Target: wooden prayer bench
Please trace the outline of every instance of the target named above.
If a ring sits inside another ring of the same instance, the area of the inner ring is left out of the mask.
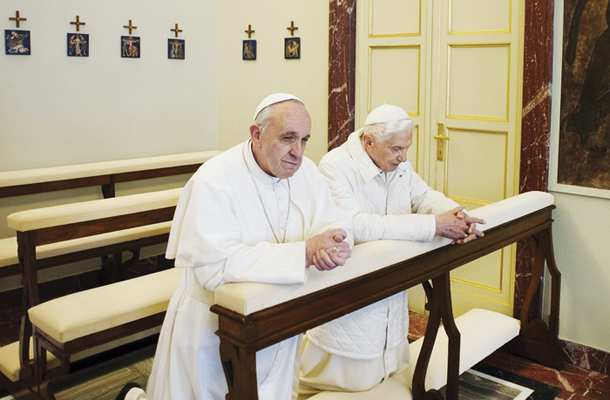
[[[42,398],[54,398],[47,391],[50,381],[67,373],[72,355],[159,327],[162,323],[168,302],[181,280],[181,271],[174,268],[67,295],[41,303],[38,286],[38,272],[40,267],[81,260],[167,242],[172,219],[182,188],[90,201],[12,213],[8,218],[8,225],[17,231],[18,253],[23,276],[23,312],[19,343],[0,348],[0,369],[9,381],[19,378],[18,386],[30,388]],[[28,347],[31,339],[33,350],[33,360]]]
[[[379,241],[356,245],[345,266],[326,272],[311,269],[306,285],[281,286],[257,283],[233,283],[220,286],[215,291],[215,305],[210,309],[218,315],[221,359],[229,387],[228,400],[257,400],[256,355],[257,351],[419,284],[424,284],[429,301],[427,307],[430,312],[427,329],[423,340],[412,344],[412,369],[395,375],[368,392],[354,393],[321,392],[311,399],[379,399],[383,395],[387,399],[443,399],[437,389],[447,383],[446,399],[457,400],[459,374],[515,336],[519,322],[518,336],[511,341],[522,355],[554,368],[562,367],[558,339],[560,274],[553,259],[551,232],[553,203],[552,195],[539,192],[529,192],[470,211],[471,215],[485,219],[485,236],[465,245],[451,246],[448,239],[436,238],[431,242]],[[485,310],[473,310],[454,320],[451,304],[450,271],[508,245],[532,236],[538,246],[532,281],[527,293],[519,321],[511,322],[512,318]],[[528,311],[540,307],[533,300],[539,293],[545,262],[552,279],[549,325],[540,319],[532,319]],[[477,343],[486,332],[479,329],[495,327],[501,332],[486,342]],[[441,321],[447,336],[437,335]]]
[[[52,167],[13,171],[0,171],[0,199],[5,198],[96,186],[100,186],[104,198],[115,197],[116,191],[115,184],[119,183],[179,175],[196,172],[199,166],[221,151],[203,151],[160,156]],[[20,274],[15,238],[2,238],[0,242],[0,278]],[[41,258],[47,258],[44,253]],[[42,264],[40,268],[46,267]]]

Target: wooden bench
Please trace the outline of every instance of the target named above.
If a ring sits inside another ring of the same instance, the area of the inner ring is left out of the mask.
[[[0,171],[0,198],[5,198],[96,186],[100,186],[104,198],[115,197],[117,183],[173,176],[195,172],[201,164],[220,153],[220,151],[203,151],[196,152],[141,158],[73,165],[14,171]],[[14,237],[0,239],[0,279],[20,274],[17,252],[17,245]],[[61,243],[39,248],[39,260],[49,260],[39,263],[39,269],[66,263],[60,259],[54,257],[59,254],[67,254],[71,252]]]
[[[141,158],[52,167],[13,171],[0,171],[0,198],[3,198],[95,186],[100,186],[105,198],[115,197],[115,187],[116,183],[172,176],[196,172],[199,166],[221,152],[214,150]]]
[[[18,252],[23,275],[24,309],[19,344],[10,347],[13,354],[6,360],[0,358],[0,371],[7,372],[9,381],[15,378],[14,350],[18,347],[20,383],[33,388],[44,396],[50,380],[67,372],[72,355],[161,325],[169,299],[181,280],[180,270],[174,268],[68,295],[41,303],[38,288],[39,265],[93,258],[106,254],[163,243],[167,241],[172,218],[182,189],[167,190],[63,205],[13,213],[8,218],[8,225],[17,231]],[[34,358],[30,356],[27,345],[32,337]],[[61,254],[52,254],[58,245]],[[56,359],[52,366],[46,362]],[[54,355],[48,359],[46,351]],[[41,259],[42,253],[50,257]]]
[[[310,271],[308,282],[304,285],[285,286],[256,283],[233,283],[220,286],[215,291],[215,304],[210,310],[219,315],[219,330],[221,357],[229,389],[228,400],[254,400],[258,398],[256,371],[256,351],[291,337],[416,285],[432,281],[427,291],[430,314],[427,328],[411,380],[400,375],[381,384],[379,390],[392,386],[400,386],[417,400],[426,398],[443,399],[434,386],[429,386],[427,374],[436,375],[430,382],[447,382],[447,399],[457,400],[459,375],[462,370],[478,360],[460,351],[460,331],[452,313],[449,275],[451,270],[515,242],[533,236],[538,246],[538,253],[532,280],[521,313],[519,335],[511,343],[516,341],[520,354],[554,368],[562,367],[558,339],[558,324],[560,275],[553,260],[551,234],[553,197],[548,193],[530,192],[470,211],[471,215],[485,219],[485,236],[464,246],[450,246],[448,239],[436,238],[432,242],[376,241],[356,246],[345,266],[329,272]],[[529,309],[539,307],[532,301],[538,293],[545,262],[552,278],[551,307],[548,327],[543,320],[529,318]],[[440,356],[447,365],[446,370],[431,369],[428,365],[439,365],[431,358],[441,321],[447,336],[447,349]],[[486,350],[491,351],[511,336],[511,327]],[[315,399],[340,399],[343,394],[325,392]],[[476,329],[465,329],[465,335],[476,334]],[[355,399],[364,398],[362,394],[353,394]],[[461,357],[469,361],[460,364]],[[389,400],[401,397],[385,396]]]

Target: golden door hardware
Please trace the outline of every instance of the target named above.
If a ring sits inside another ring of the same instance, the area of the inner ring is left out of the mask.
[[[445,136],[444,131],[444,125],[442,124],[438,124],[438,134],[433,138],[437,140],[437,160],[439,161],[443,161],[444,159],[444,153],[445,145],[444,141],[449,140],[450,140],[450,136]]]

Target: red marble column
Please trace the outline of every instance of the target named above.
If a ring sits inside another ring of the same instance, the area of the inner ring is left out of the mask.
[[[356,0],[330,0],[329,30],[329,84],[328,107],[328,150],[334,148],[346,141],[348,136],[354,129],[355,107],[355,65],[356,43]]]
[[[551,106],[550,87],[552,80],[553,18],[554,0],[525,0],[525,7],[523,97],[520,169],[519,193],[536,190],[546,192],[548,188],[550,121],[551,121]],[[526,239],[517,244],[515,289],[514,302],[514,316],[518,318],[531,276],[532,266],[535,261],[535,244],[532,239]],[[539,316],[540,310],[534,315]]]

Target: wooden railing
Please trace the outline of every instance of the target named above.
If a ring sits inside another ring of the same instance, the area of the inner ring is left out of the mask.
[[[243,283],[224,285],[216,289],[216,303],[210,310],[218,315],[221,357],[229,389],[228,400],[258,400],[256,370],[256,351],[294,336],[416,285],[433,282],[428,291],[430,315],[422,349],[418,358],[412,386],[414,399],[442,399],[442,395],[434,390],[425,392],[424,381],[431,353],[441,320],[449,339],[449,355],[447,377],[447,399],[457,399],[459,373],[460,335],[453,318],[450,288],[450,272],[463,265],[525,238],[534,237],[538,246],[540,265],[536,266],[523,308],[520,334],[515,341],[520,354],[555,368],[562,367],[557,336],[558,328],[560,275],[554,262],[551,237],[552,211],[555,207],[551,204],[537,210],[507,221],[485,231],[485,236],[465,245],[441,245],[430,251],[402,260],[342,282],[311,292],[305,289],[295,289]],[[539,306],[531,301],[541,289],[541,280],[545,261],[552,279],[550,327],[542,320],[529,320],[527,310]],[[254,297],[264,291],[267,298],[286,298],[271,305],[255,306],[250,310],[247,285],[254,285]],[[360,257],[357,245],[351,258],[343,268],[348,269]],[[273,290],[286,293],[274,297]],[[402,246],[409,246],[412,242],[403,242]],[[369,257],[372,264],[378,257]],[[394,242],[395,247],[401,246],[400,242]]]

